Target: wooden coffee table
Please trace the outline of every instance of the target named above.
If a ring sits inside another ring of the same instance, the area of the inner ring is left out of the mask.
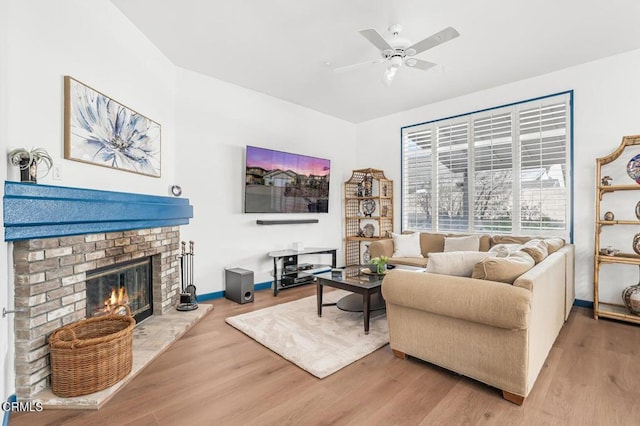
[[[372,310],[385,309],[385,303],[381,293],[381,286],[384,275],[372,274],[365,274],[361,272],[362,266],[351,266],[345,268],[342,277],[334,277],[330,272],[317,275],[317,308],[318,316],[322,317],[322,310],[323,306],[337,306],[339,309],[364,313],[364,327],[365,335],[369,333],[370,314]],[[348,295],[341,299],[336,303],[322,304],[324,286],[332,287],[349,291],[356,294]]]

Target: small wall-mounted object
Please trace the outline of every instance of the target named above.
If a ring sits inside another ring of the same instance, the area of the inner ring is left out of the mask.
[[[615,220],[614,219],[614,213],[610,211],[608,211],[604,213],[604,220],[609,221]]]
[[[181,195],[182,194],[182,190],[181,186],[177,185],[173,185],[170,187],[170,191],[172,195],[176,196],[176,197]]]
[[[601,185],[604,186],[610,186],[612,181],[613,181],[613,178],[609,176],[603,176],[601,180]]]
[[[302,224],[317,223],[320,221],[317,219],[300,219],[278,220],[259,220],[261,219],[255,221],[259,225],[269,225],[292,224]]]

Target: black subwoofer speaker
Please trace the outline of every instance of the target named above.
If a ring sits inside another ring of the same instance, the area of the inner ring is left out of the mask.
[[[241,268],[232,268],[230,269],[225,269],[225,297],[237,303],[242,304],[254,301],[254,275],[252,271]]]

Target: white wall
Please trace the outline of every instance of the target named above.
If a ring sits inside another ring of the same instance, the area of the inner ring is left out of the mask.
[[[152,194],[167,195],[169,184],[175,182],[174,151],[174,109],[175,67],[108,0],[28,0],[2,0],[0,5],[0,145],[5,152],[16,147],[43,147],[53,156],[55,164],[61,167],[61,180],[53,182],[51,174],[38,183]],[[69,75],[156,121],[162,125],[162,175],[160,179],[80,163],[63,159],[63,75]],[[14,390],[13,358],[13,315],[0,319],[0,395],[4,401]],[[13,275],[10,254],[12,245],[0,244],[0,258],[9,260],[0,263],[0,275],[7,284],[0,291],[0,308],[13,306]],[[0,177],[19,181],[17,169],[5,162],[0,162]]]
[[[62,0],[58,1],[36,0],[10,0],[11,14],[9,22],[9,96],[11,107],[8,112],[9,127],[8,148],[21,147],[43,147],[54,157],[54,161],[61,169],[61,181],[53,181],[51,173],[38,183],[164,195],[168,195],[168,185],[176,179],[173,161],[174,142],[174,105],[175,67],[113,4],[106,0]],[[162,175],[160,179],[63,159],[63,78],[69,75],[162,125]],[[18,177],[16,168],[11,166],[10,177]]]
[[[182,228],[182,239],[195,241],[195,283],[200,294],[224,290],[224,268],[240,267],[254,271],[255,283],[262,283],[271,280],[272,261],[265,254],[270,251],[292,248],[293,242],[302,241],[306,247],[338,247],[338,264],[344,264],[343,245],[344,228],[342,195],[343,183],[350,175],[355,163],[355,126],[350,123],[240,87],[185,70],[178,70],[176,132],[176,172],[185,197],[189,198],[195,210],[191,224]],[[329,214],[243,214],[244,158],[246,144],[250,145],[331,159]],[[273,225],[263,226],[255,224],[257,219],[293,219],[297,218],[318,218],[319,224]],[[314,257],[304,261],[328,262],[328,257]]]
[[[8,2],[0,0],[0,147],[4,147],[9,139],[8,132],[8,116],[9,102],[7,94],[9,84],[8,75],[8,31],[9,11]],[[11,315],[0,319],[0,402],[5,401],[7,396],[11,394],[14,388],[13,349],[13,317]],[[2,285],[0,291],[0,308],[5,307],[9,308],[13,306],[13,289],[8,285]],[[0,277],[8,278],[8,253],[6,244],[0,244]],[[0,176],[6,176],[8,164],[4,161],[0,161]],[[0,204],[0,214],[4,209]]]
[[[401,169],[400,144],[400,128],[404,126],[573,89],[574,93],[574,184],[575,188],[574,239],[576,246],[576,298],[583,300],[593,301],[593,268],[595,176],[595,159],[608,154],[619,146],[622,136],[640,134],[640,81],[636,71],[640,65],[640,49],[542,76],[498,87],[359,124],[357,128],[358,149],[357,154],[358,168],[365,165],[385,169],[388,177],[395,180],[396,191],[400,190]],[[637,270],[629,268],[615,279],[608,277],[609,285],[601,290],[606,298],[619,297],[621,289],[638,281]],[[633,231],[628,242],[622,241],[619,246],[629,252]],[[396,211],[400,213],[400,197],[396,197]],[[400,229],[400,215],[397,214],[395,228]]]

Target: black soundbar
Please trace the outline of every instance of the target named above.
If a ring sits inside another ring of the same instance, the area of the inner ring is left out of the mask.
[[[291,224],[300,224],[317,223],[320,221],[317,219],[290,219],[286,220],[256,220],[257,225],[270,225]]]

